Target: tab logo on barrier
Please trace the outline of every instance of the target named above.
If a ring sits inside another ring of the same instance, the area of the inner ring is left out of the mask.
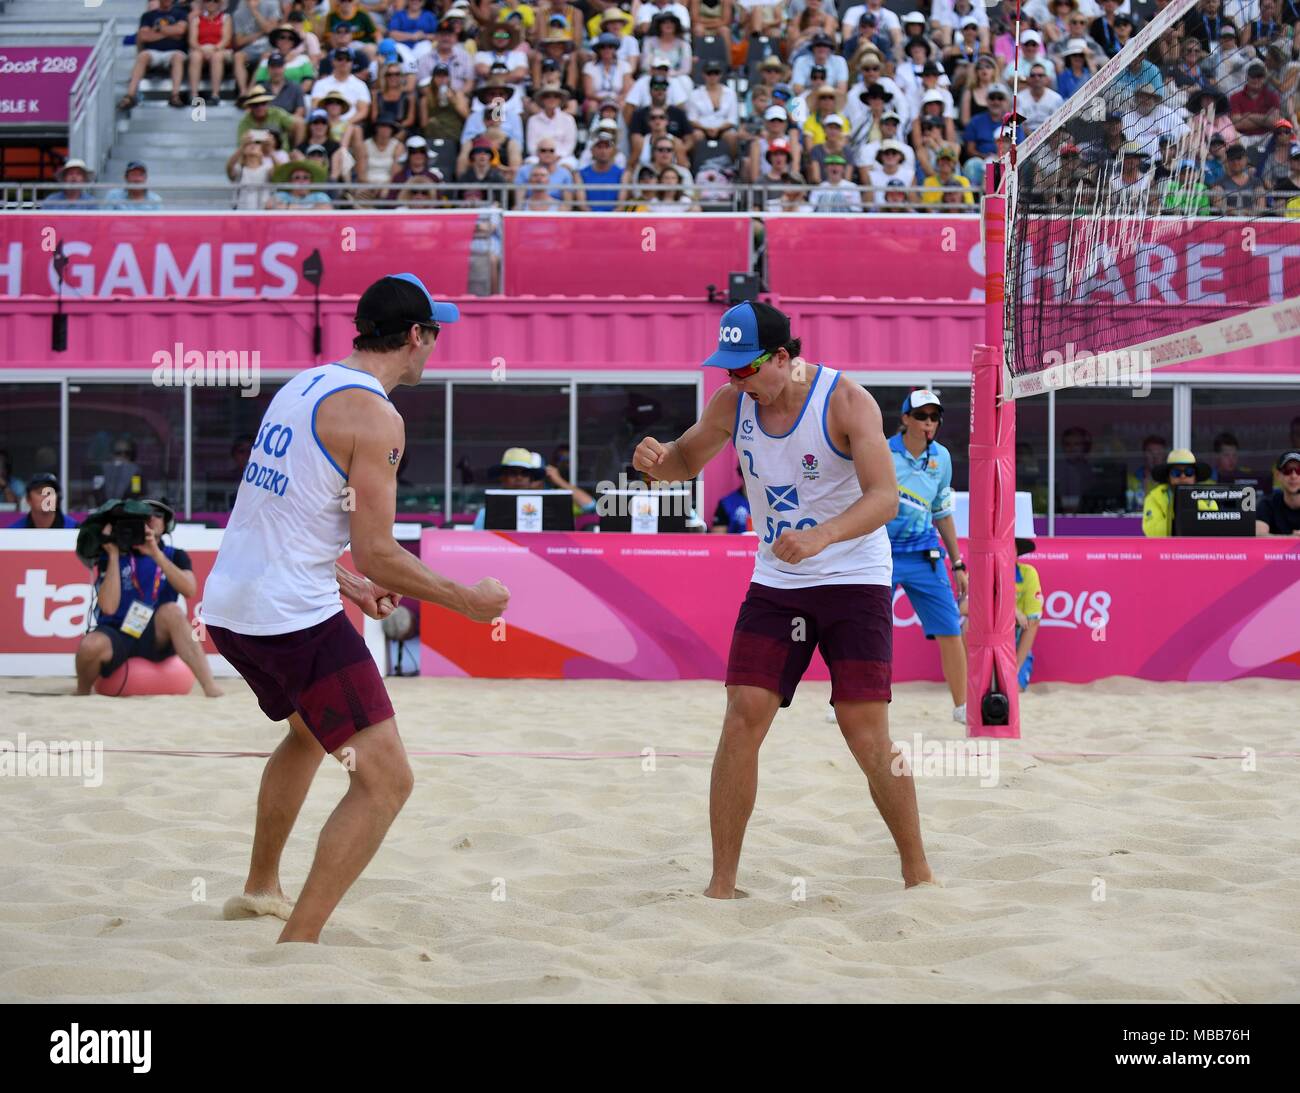
[[[46,569],[27,569],[23,582],[16,587],[15,594],[22,603],[22,627],[27,636],[39,638],[76,638],[85,632],[91,602],[92,586],[88,583],[75,583],[56,585],[49,583]],[[50,603],[56,606],[47,612]]]

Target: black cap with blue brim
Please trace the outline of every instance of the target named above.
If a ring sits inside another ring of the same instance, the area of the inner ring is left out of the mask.
[[[723,315],[720,322],[718,348],[702,365],[708,367],[719,367],[730,370],[744,368],[764,353],[778,349],[790,341],[790,324],[788,316],[776,308],[761,301],[745,301],[730,308]]]

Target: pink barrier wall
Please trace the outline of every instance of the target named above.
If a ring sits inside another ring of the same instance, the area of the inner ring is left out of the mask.
[[[735,616],[752,572],[754,541],[742,536],[455,533],[425,531],[421,556],[430,567],[466,583],[492,574],[512,589],[505,642],[493,640],[491,630],[439,608],[422,609],[422,672],[437,675],[527,678],[722,679]],[[1027,559],[1038,567],[1044,592],[1044,617],[1035,647],[1037,681],[1085,682],[1116,674],[1158,680],[1215,681],[1245,677],[1300,678],[1300,545],[1278,540],[1055,540]],[[914,613],[900,591],[894,603],[895,681],[941,680],[936,648],[925,641]],[[808,678],[828,678],[818,656]]]
[[[582,215],[560,217],[531,214],[504,218],[505,291],[506,295],[704,296],[710,283],[725,294],[729,273],[748,270],[752,225],[748,217],[707,215],[693,217]]]

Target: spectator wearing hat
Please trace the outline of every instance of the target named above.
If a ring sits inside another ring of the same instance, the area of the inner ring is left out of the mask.
[[[171,81],[170,105],[177,108],[185,105],[181,92],[184,75],[184,64],[188,49],[188,9],[173,0],[158,0],[140,18],[135,38],[137,54],[126,92],[116,105],[119,110],[129,110],[138,104],[138,88],[145,75],[151,70],[164,67],[169,70]]]
[[[1272,133],[1261,149],[1257,173],[1262,186],[1267,190],[1271,191],[1275,189],[1278,183],[1286,180],[1290,172],[1290,149],[1295,140],[1295,129],[1291,122],[1280,118],[1274,125]]]
[[[465,123],[471,112],[470,102],[466,95],[454,87],[450,67],[440,63],[434,66],[427,85],[422,88],[418,106],[418,121],[420,131],[428,141],[441,139],[459,143]]]
[[[653,67],[634,81],[625,96],[623,111],[625,120],[630,124],[635,112],[651,105],[666,106],[670,108],[670,123],[680,119],[685,120],[684,129],[673,134],[686,139],[690,134],[690,125],[684,108],[694,87],[689,79],[672,78],[669,73],[667,59],[655,58],[652,63]]]
[[[1275,463],[1276,475],[1281,484],[1268,496],[1260,499],[1256,514],[1256,533],[1260,536],[1300,536],[1300,450],[1288,449],[1279,456]]]
[[[271,196],[270,177],[276,165],[268,154],[265,146],[259,138],[266,131],[250,129],[243,134],[239,146],[229,158],[226,165],[227,176],[234,185],[231,198],[231,208],[241,211],[254,211],[266,209]]]
[[[599,102],[606,98],[613,97],[625,102],[633,83],[632,70],[628,63],[618,57],[619,38],[611,33],[601,33],[594,43],[595,58],[583,64],[582,75],[584,101],[583,106],[584,116],[589,117],[596,112]],[[665,58],[664,66],[666,70],[668,64]]]
[[[233,36],[233,68],[239,97],[246,95],[251,85],[250,73],[258,68],[262,57],[271,51],[269,34],[285,22],[286,10],[289,6],[284,0],[241,0],[231,11]]]
[[[834,52],[834,40],[829,34],[818,32],[809,38],[809,50],[793,60],[791,81],[797,95],[808,89],[812,68],[817,67],[823,69],[826,84],[834,88],[840,98],[847,93],[849,82],[849,72],[847,60],[842,56]]]
[[[765,112],[762,130],[749,144],[741,177],[748,181],[755,181],[771,168],[771,162],[768,153],[774,142],[781,141],[788,157],[787,172],[800,173],[802,169],[802,145],[796,134],[792,139],[788,115],[784,107],[773,105]]]
[[[866,4],[849,5],[842,15],[841,30],[842,37],[847,38],[862,26],[863,15],[870,15],[880,33],[889,39],[889,56],[898,57],[902,39],[902,24],[899,16],[884,5],[883,0],[869,0]]]
[[[390,61],[380,63],[380,78],[368,110],[368,119],[371,127],[382,117],[390,118],[396,123],[399,135],[404,135],[414,130],[416,124],[418,94],[407,87],[407,76],[400,62]]]
[[[666,133],[662,133],[652,139],[647,139],[641,143],[637,158],[633,162],[633,166],[638,167],[644,165],[650,166],[657,175],[667,166],[677,167],[685,185],[691,185],[693,181],[691,173],[687,167],[688,157],[686,144]]]
[[[904,160],[907,167],[914,168],[916,161],[916,152],[908,145],[899,139],[901,118],[898,112],[891,107],[885,110],[879,118],[879,136],[875,139],[863,142],[859,145],[853,161],[858,170],[859,181],[864,185],[869,182],[870,171],[878,165],[879,150],[884,141],[889,140],[899,144],[904,150]]]
[[[1239,143],[1248,149],[1261,145],[1269,138],[1277,121],[1281,119],[1281,101],[1276,91],[1267,85],[1267,69],[1262,62],[1254,61],[1246,68],[1246,85],[1228,98],[1234,124],[1239,134]]]
[[[420,87],[428,87],[431,83],[434,72],[439,65],[446,67],[449,75],[449,89],[467,96],[474,88],[477,78],[474,62],[465,46],[458,41],[457,28],[459,21],[451,18],[449,13],[439,22],[432,50],[417,60],[417,79]]]
[[[530,60],[532,86],[536,88],[542,85],[544,73],[554,72],[559,73],[554,85],[564,87],[570,94],[571,99],[580,89],[580,72],[577,52],[572,35],[564,24],[563,16],[557,16],[560,22],[544,32],[537,49],[532,52]],[[567,108],[573,107],[571,102]]]
[[[1216,160],[1222,165],[1227,147],[1239,142],[1239,135],[1233,123],[1227,97],[1220,91],[1212,88],[1193,92],[1186,101],[1192,139],[1189,151],[1200,156],[1214,156],[1213,146],[1214,138],[1218,138],[1219,151]],[[1207,176],[1207,183],[1212,184],[1221,176],[1221,172],[1213,177]],[[1213,166],[1207,159],[1207,170]]]
[[[232,55],[233,21],[225,9],[224,0],[203,0],[189,15],[187,34],[189,81],[192,94],[200,100],[199,90],[204,64],[208,65],[211,88],[209,99],[213,105],[220,105],[220,91],[226,64]]]
[[[1062,100],[1069,98],[1092,77],[1094,70],[1091,63],[1091,54],[1087,43],[1082,39],[1070,39],[1065,44],[1061,57],[1062,67],[1057,77],[1057,93]]]
[[[833,87],[826,85],[811,89],[807,95],[808,116],[801,126],[806,146],[812,147],[823,142],[825,138],[824,119],[831,116],[838,116],[838,96]]]
[[[315,81],[311,90],[312,106],[323,108],[325,96],[333,94],[341,96],[347,108],[345,121],[362,120],[367,116],[372,97],[367,83],[354,74],[352,56],[348,50],[334,49],[329,55],[331,70],[329,74]]]
[[[840,113],[831,113],[820,119],[820,124],[823,140],[812,144],[804,160],[804,166],[809,182],[815,185],[824,180],[825,174],[822,168],[827,156],[835,155],[844,158],[850,167],[847,174],[850,179],[856,181],[855,161],[848,146],[850,133],[847,119]]]
[[[858,186],[849,177],[849,163],[843,155],[830,154],[824,157],[820,166],[824,180],[811,190],[809,197],[812,212],[832,214],[859,213],[863,210],[862,194]]]
[[[288,22],[275,28],[268,37],[272,48],[252,76],[252,82],[271,87],[270,59],[277,55],[283,59],[283,77],[287,81],[301,86],[305,94],[310,88],[317,74],[321,56],[319,43],[315,36],[306,34]]]
[[[158,211],[162,209],[162,201],[158,194],[147,188],[148,171],[144,163],[137,161],[133,161],[127,164],[124,173],[124,186],[109,190],[103,200],[102,208],[109,211]]]
[[[616,150],[616,137],[606,129],[599,128],[594,132],[587,150],[590,154],[591,162],[579,170],[580,196],[581,207],[584,211],[601,212],[611,212],[618,206],[624,173],[615,160]]]
[[[92,182],[93,176],[85,161],[79,158],[67,159],[55,176],[61,188],[50,193],[42,202],[41,207],[48,210],[79,211],[91,211],[99,208],[99,201],[95,194],[85,188]]]
[[[1048,82],[1054,89],[1056,69],[1047,58],[1043,49],[1041,35],[1035,30],[1024,30],[1020,37],[1020,54],[1018,63],[1010,63],[1003,69],[1002,80],[1004,84],[1011,85],[1018,72],[1021,83],[1027,83],[1031,68],[1036,62],[1045,65],[1048,72]]]
[[[324,210],[332,207],[332,201],[327,193],[317,188],[328,180],[328,171],[325,166],[311,159],[302,159],[279,165],[272,171],[271,181],[282,188],[275,191],[268,207],[277,210]]]
[[[272,50],[257,71],[266,74],[266,80],[258,82],[273,96],[271,104],[299,118],[306,117],[307,99],[303,83],[289,79],[287,75],[287,58],[281,51]]]
[[[441,171],[431,165],[427,143],[422,137],[416,136],[406,141],[406,154],[392,180],[392,187],[389,192],[389,199],[401,207],[419,207],[443,203],[443,196],[439,188],[445,181]]]
[[[794,62],[804,56],[814,41],[829,41],[833,50],[839,35],[839,26],[835,15],[828,11],[825,0],[804,0],[802,8],[789,18],[785,32],[785,55]]]
[[[541,455],[523,447],[509,447],[503,454],[499,463],[489,469],[488,476],[494,487],[503,490],[525,490],[545,488],[546,465]],[[473,525],[475,529],[481,530],[485,529],[486,509],[486,505],[477,512]]]
[[[1098,168],[1099,175],[1104,176],[1118,166],[1122,149],[1126,142],[1123,114],[1112,111],[1103,118],[1101,135],[1085,145],[1083,151],[1084,162],[1090,166]]]
[[[1125,143],[1121,150],[1119,172],[1111,177],[1109,184],[1109,193],[1120,200],[1119,209],[1121,213],[1134,214],[1144,209],[1151,195],[1152,172],[1149,166],[1149,161],[1141,145],[1131,141]]]
[[[378,46],[384,36],[382,31],[371,15],[354,0],[336,0],[335,7],[326,15],[325,24],[327,40],[332,49],[345,44],[339,37],[341,31],[347,30],[346,44],[355,44],[371,62],[378,56]]]
[[[933,87],[922,95],[918,115],[913,119],[911,138],[913,145],[919,150],[925,147],[926,133],[938,130],[942,142],[956,146],[957,140],[957,133],[952,119],[956,112],[948,92]]]
[[[336,155],[342,152],[342,146],[330,135],[330,116],[324,109],[313,109],[306,118],[306,133],[302,141],[294,146],[290,154],[290,159],[305,159],[310,148],[318,148],[323,151],[327,163],[331,165],[331,179],[340,177],[341,172],[335,170]]]
[[[913,57],[913,45],[919,44],[924,47],[924,54],[921,61],[938,59],[940,53],[939,46],[928,36],[929,25],[925,15],[917,10],[913,10],[900,17],[903,33],[901,47],[904,57]]]
[[[778,54],[770,54],[757,66],[758,79],[750,82],[742,103],[742,116],[748,117],[756,113],[753,98],[754,92],[761,87],[767,92],[768,99],[763,108],[771,104],[771,90],[786,77],[786,66]]]
[[[357,168],[357,179],[363,188],[356,191],[354,195],[356,202],[363,204],[373,203],[384,198],[405,154],[405,145],[399,137],[400,125],[394,117],[386,114],[378,117],[372,125],[372,134],[362,142]]]
[[[424,8],[421,0],[391,0],[385,27],[386,38],[394,42],[408,54],[410,59],[418,64],[421,58],[433,51],[437,33],[438,19],[434,12]]]
[[[1263,197],[1256,175],[1250,169],[1246,150],[1239,142],[1227,148],[1223,176],[1211,186],[1211,199],[1215,211],[1221,214],[1251,215],[1263,210]]]
[[[665,133],[677,141],[684,142],[691,132],[690,121],[685,111],[667,103],[668,89],[666,81],[659,81],[651,90],[651,100],[649,105],[636,109],[631,115],[628,126],[630,144],[628,157],[634,162],[646,160],[642,152],[645,143],[657,135]]]
[[[948,37],[948,41],[942,43],[940,59],[950,77],[952,86],[961,89],[971,79],[974,69],[981,57],[990,56],[980,37],[980,23],[972,14],[961,18],[960,24],[951,30],[945,26],[940,26],[941,37]]]
[[[676,18],[680,25],[679,33],[686,34],[692,31],[692,19],[690,8],[687,3],[671,2],[658,3],[651,1],[637,4],[635,19],[629,18],[629,24],[634,26],[637,33],[644,34],[653,32],[654,21],[658,16],[670,14]]]
[[[860,144],[883,140],[882,119],[887,112],[902,113],[893,102],[894,96],[879,83],[870,83],[850,97],[846,114],[851,124],[854,140]]]
[[[1237,30],[1229,23],[1225,22],[1220,28],[1216,38],[1212,40],[1204,66],[1213,86],[1223,88],[1229,91],[1240,88],[1245,82],[1246,70],[1257,58],[1254,50],[1241,44]]]
[[[704,84],[692,93],[686,105],[686,112],[692,125],[694,142],[713,140],[721,141],[730,157],[734,159],[739,151],[739,102],[734,90],[722,82],[723,66],[719,60],[708,60],[704,66]]]
[[[635,74],[641,67],[642,42],[634,31],[634,20],[632,15],[621,7],[612,3],[590,21],[593,26],[592,37],[595,41],[602,34],[610,34],[618,41],[617,58],[628,66],[629,71]],[[642,5],[637,9],[640,14],[646,11],[646,5]],[[580,38],[577,45],[583,45]]]
[[[524,142],[523,111],[523,94],[521,85],[507,85],[502,78],[504,72],[498,65],[487,82],[472,94],[470,114],[460,134],[462,152],[473,139],[486,133],[493,123],[521,148]],[[515,159],[514,164],[518,164],[521,160]]]
[[[23,502],[27,511],[5,526],[12,529],[70,529],[79,526],[63,510],[62,492],[57,478],[51,473],[39,473],[32,476],[23,489]]]
[[[254,85],[240,103],[245,112],[237,127],[237,137],[241,138],[250,129],[279,131],[282,145],[288,147],[302,138],[305,127],[303,121],[282,108],[273,105],[273,97],[262,85]],[[347,100],[343,99],[343,106],[347,107]]]
[[[941,202],[946,192],[955,190],[960,192],[961,204],[974,205],[974,198],[969,180],[959,173],[958,153],[952,147],[943,147],[936,153],[935,164],[935,173],[925,177],[922,187],[921,200],[923,204],[934,205]]]
[[[770,208],[780,203],[779,192],[788,185],[788,180],[794,173],[791,168],[795,143],[781,137],[767,142],[764,154],[764,163],[752,180],[761,188],[760,207]]]
[[[690,41],[683,36],[684,24],[677,14],[670,10],[658,14],[651,20],[642,42],[642,63],[648,67],[653,58],[662,57],[668,61],[670,76],[681,76],[690,79],[693,63],[693,55]]]
[[[1153,469],[1152,477],[1156,485],[1146,494],[1143,517],[1143,534],[1149,537],[1167,537],[1173,534],[1174,504],[1174,492],[1179,485],[1193,485],[1210,481],[1210,467],[1205,463],[1197,460],[1191,451],[1186,449],[1175,449],[1170,451],[1164,464]],[[1218,507],[1216,502],[1200,502],[1201,506]]]
[[[527,120],[525,146],[529,149],[535,149],[546,140],[554,144],[560,159],[567,159],[573,156],[577,147],[577,127],[574,117],[561,108],[569,101],[570,95],[564,88],[552,87],[541,87],[536,90],[533,97],[540,109]]]
[[[483,28],[479,35],[478,49],[474,57],[475,70],[480,81],[487,81],[490,75],[510,86],[526,83],[529,77],[528,55],[520,48],[521,38],[519,29],[510,23],[498,23]],[[504,71],[493,73],[493,65],[504,65]]]
[[[507,200],[504,188],[508,181],[507,175],[501,170],[497,148],[487,136],[476,137],[463,151],[462,157],[465,167],[457,172],[456,181],[462,188],[456,191],[458,203],[468,206],[493,204],[503,206]],[[530,164],[519,168],[516,181],[527,181]]]
[[[896,180],[900,187],[911,187],[915,182],[914,170],[906,163],[905,146],[902,142],[886,140],[881,142],[877,155],[877,162],[868,172],[869,183],[873,191],[872,203],[878,207],[886,202],[886,189]]]
[[[893,57],[895,48],[893,39],[889,33],[880,28],[876,15],[864,10],[853,27],[852,32],[844,35],[842,53],[849,61],[851,79],[855,80],[861,64],[867,55],[873,54],[878,62],[887,57]]]

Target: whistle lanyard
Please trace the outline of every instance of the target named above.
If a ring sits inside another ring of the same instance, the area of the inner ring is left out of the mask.
[[[155,563],[155,571],[151,598],[148,602],[152,604],[157,604],[163,574],[161,566]],[[137,576],[137,560],[133,555],[130,560],[131,580],[138,597],[143,598],[144,594]]]

